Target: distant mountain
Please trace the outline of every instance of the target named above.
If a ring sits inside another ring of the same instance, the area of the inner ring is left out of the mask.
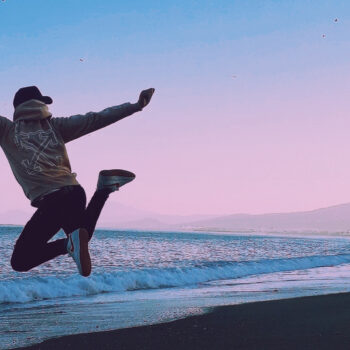
[[[167,229],[172,227],[175,225],[180,225],[190,221],[202,220],[217,217],[214,215],[191,215],[187,216],[173,215],[162,215],[149,211],[137,209],[117,202],[107,201],[105,206],[98,221],[97,227],[124,228],[137,228],[160,229]],[[0,214],[0,225],[12,224],[19,225],[24,225],[32,216],[36,209],[32,207],[28,207],[28,210],[11,210],[1,213]]]
[[[223,216],[207,220],[201,220],[190,222],[182,226],[182,228],[191,229],[231,230],[236,231],[244,230],[265,231],[316,231],[339,232],[350,231],[350,203],[348,203],[310,211],[289,213],[279,213],[255,215],[243,214],[239,214]]]
[[[150,218],[144,218],[146,219],[141,219],[133,221],[132,221],[113,223],[104,222],[98,226],[101,228],[105,228],[128,229],[134,229],[141,230],[139,229],[148,230],[170,230],[174,229],[174,230],[178,227],[171,225],[167,224],[158,220]]]
[[[115,202],[109,201],[106,205],[101,214],[97,227],[129,229],[166,230],[202,230],[225,231],[267,231],[271,232],[276,231],[298,231],[321,232],[350,232],[350,203],[338,205],[310,211],[289,213],[279,213],[255,215],[245,214],[237,214],[221,216],[209,215],[194,215],[190,216],[162,215],[149,211],[141,210]],[[24,224],[29,220],[35,209],[24,211],[11,210],[0,214],[0,224]]]
[[[109,201],[106,204],[101,214],[98,224],[99,227],[109,227],[132,228],[142,228],[165,229],[170,228],[190,222],[214,218],[219,216],[211,215],[190,215],[186,216],[174,215],[164,215],[148,211],[138,209],[116,202]]]

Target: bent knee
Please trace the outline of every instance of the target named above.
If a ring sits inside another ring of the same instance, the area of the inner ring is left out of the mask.
[[[19,272],[26,272],[30,270],[30,267],[27,266],[23,264],[11,260],[11,266],[14,271]]]
[[[19,255],[15,250],[12,255],[10,263],[13,270],[19,272],[26,272],[30,270],[31,269]]]

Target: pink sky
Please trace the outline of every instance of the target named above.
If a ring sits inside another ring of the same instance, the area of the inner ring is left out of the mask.
[[[0,115],[11,117],[13,95],[20,86],[36,84],[55,100],[51,108],[55,117],[100,110],[108,106],[130,101],[135,103],[142,88],[154,87],[156,92],[150,106],[143,111],[109,127],[67,145],[73,170],[78,173],[78,179],[91,197],[95,187],[98,171],[107,168],[122,168],[135,172],[138,179],[112,196],[110,200],[165,214],[209,214],[258,213],[307,210],[350,201],[350,118],[349,18],[344,17],[334,26],[333,17],[320,12],[310,24],[306,20],[298,25],[285,27],[279,22],[272,28],[262,33],[258,24],[256,31],[233,36],[227,30],[231,24],[232,34],[242,26],[242,22],[224,22],[222,13],[222,28],[213,26],[218,39],[200,37],[165,48],[152,43],[147,47],[134,45],[131,51],[108,51],[110,41],[96,51],[88,47],[82,48],[83,64],[66,54],[50,57],[44,66],[35,63],[29,71],[24,63],[14,64],[1,72],[2,80],[10,82],[7,89],[0,89]],[[2,191],[0,210],[28,208],[29,204],[13,177],[5,157],[0,157]],[[282,8],[274,14],[287,18],[289,9]],[[261,25],[263,12],[250,19]],[[87,23],[70,24],[79,31]],[[57,29],[57,35],[63,35],[64,27]],[[78,56],[72,43],[71,52]],[[193,30],[190,23],[184,30]]]

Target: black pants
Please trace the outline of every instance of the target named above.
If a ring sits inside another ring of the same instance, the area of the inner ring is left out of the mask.
[[[11,260],[11,265],[14,270],[19,271],[27,271],[39,265],[56,257],[67,253],[66,246],[66,239],[59,239],[51,242],[47,242],[62,228],[67,235],[79,228],[84,228],[88,231],[90,238],[92,237],[97,221],[109,194],[102,191],[96,191],[86,209],[86,195],[84,189],[79,185],[63,187],[59,190],[48,195],[40,202],[37,210],[25,226],[15,245]]]

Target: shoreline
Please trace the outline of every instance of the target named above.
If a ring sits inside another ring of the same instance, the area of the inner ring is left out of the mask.
[[[47,340],[41,343],[15,349],[20,350],[51,350],[71,348],[88,350],[97,349],[101,350],[108,349],[153,349],[179,349],[184,350],[191,349],[236,349],[275,350],[292,349],[350,349],[350,293],[335,294],[268,301],[216,307],[204,314],[190,317],[169,322],[146,326],[65,336]]]
[[[288,230],[284,229],[278,230],[271,230],[263,229],[259,230],[253,229],[244,229],[240,230],[220,228],[192,228],[194,229],[186,228],[174,228],[170,227],[166,228],[150,228],[146,229],[125,227],[96,226],[96,231],[115,231],[122,232],[129,231],[134,232],[155,233],[153,232],[162,233],[170,233],[201,234],[216,235],[239,236],[244,236],[248,237],[252,236],[288,238],[300,238],[323,239],[332,239],[330,238],[339,239],[350,239],[350,231],[339,231],[306,230]],[[0,224],[0,227],[23,228],[24,224]]]
[[[343,238],[350,239],[350,231],[343,231],[313,230],[288,230],[284,229],[278,230],[271,230],[263,229],[259,230],[253,229],[246,229],[238,230],[221,228],[223,229],[215,228],[181,228],[183,229],[175,228],[164,228],[146,229],[122,227],[97,227],[97,230],[118,231],[127,231],[151,233],[155,232],[164,233],[168,233],[170,232],[175,233],[198,234],[221,235],[244,236],[284,237],[297,238]]]

